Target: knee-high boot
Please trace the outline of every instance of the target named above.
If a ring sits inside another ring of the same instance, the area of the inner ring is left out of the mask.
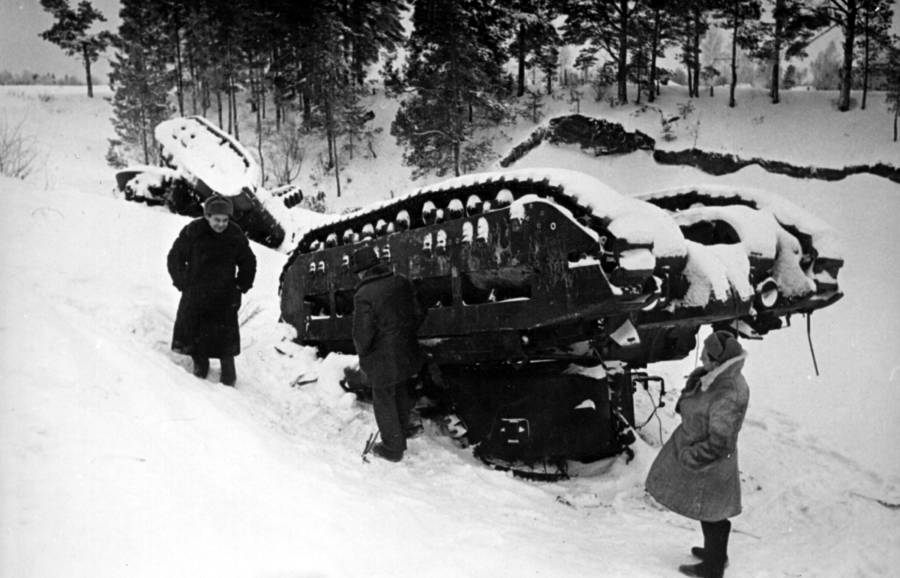
[[[236,381],[236,373],[234,357],[220,357],[221,371],[221,375],[220,382],[227,386],[234,386]]]
[[[731,522],[727,519],[716,523],[710,536],[711,542],[709,546],[710,550],[710,561],[719,572],[718,576],[723,572],[728,560],[728,556],[727,551],[731,528]]]
[[[710,535],[715,532],[714,527],[715,523],[705,522],[701,522],[701,526],[704,538],[704,545],[701,547],[692,547],[691,550],[692,555],[701,560],[707,559],[711,545],[715,538],[713,538],[711,542]],[[728,567],[727,546],[727,537],[726,540],[725,567]],[[729,521],[725,520],[728,524],[729,531],[731,526]]]
[[[206,378],[209,368],[209,359],[205,357],[197,356],[192,356],[193,366],[193,375],[201,379]]]
[[[727,561],[727,548],[731,525],[730,521],[726,520],[714,522],[702,522],[705,545],[701,552],[691,551],[704,560],[698,564],[679,566],[679,571],[684,575],[702,578],[722,578]]]

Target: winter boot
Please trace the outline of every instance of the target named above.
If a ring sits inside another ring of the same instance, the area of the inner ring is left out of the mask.
[[[727,519],[716,522],[702,522],[705,541],[705,548],[692,548],[692,554],[697,555],[702,552],[702,562],[698,564],[679,566],[679,570],[683,575],[705,578],[721,578],[724,574],[724,570],[727,563],[727,547],[731,524]]]
[[[234,387],[236,380],[236,373],[234,359],[233,357],[220,357],[221,373],[220,382],[224,385]]]
[[[193,375],[201,379],[205,379],[207,377],[209,369],[209,359],[204,357],[192,356],[193,364]]]
[[[372,453],[377,456],[388,461],[393,462],[400,462],[403,456],[402,452],[398,454],[391,451],[385,446],[381,443],[376,443],[372,448]]]
[[[715,541],[715,537],[711,537],[718,531],[730,532],[731,523],[727,520],[717,522],[701,522],[701,526],[704,536],[704,547],[692,547],[691,554],[695,557],[701,560],[706,560],[710,557],[708,550],[711,544],[711,540]],[[725,552],[724,567],[728,566],[727,552]],[[726,546],[727,544],[727,534],[726,536]]]
[[[722,578],[724,575],[724,567],[715,566],[705,561],[698,564],[688,565],[680,565],[678,569],[681,574],[688,576],[699,578]]]
[[[695,557],[701,560],[706,560],[707,556],[705,547],[691,547],[691,554]],[[729,563],[726,555],[725,564],[726,569]]]

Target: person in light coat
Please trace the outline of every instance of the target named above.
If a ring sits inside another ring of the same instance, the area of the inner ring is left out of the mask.
[[[417,332],[426,316],[410,280],[393,272],[388,266],[380,262],[373,248],[366,246],[354,251],[352,266],[360,279],[354,297],[352,338],[360,361],[360,367],[372,386],[374,411],[382,442],[374,445],[372,452],[377,456],[393,462],[400,461],[407,447],[406,438],[410,428],[410,403],[408,390],[414,377],[418,374],[425,361],[417,339]]]
[[[749,388],[741,372],[746,358],[746,353],[731,332],[719,330],[705,339],[701,357],[702,365],[690,374],[676,407],[683,421],[671,435],[652,464],[646,483],[646,490],[656,501],[676,513],[700,522],[704,537],[704,547],[692,547],[692,554],[702,561],[697,564],[679,566],[679,571],[687,576],[721,577],[727,564],[727,548],[731,525],[729,519],[740,514],[742,507],[737,442],[748,406]]]

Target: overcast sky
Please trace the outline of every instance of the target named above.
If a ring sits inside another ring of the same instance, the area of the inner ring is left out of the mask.
[[[53,73],[60,77],[66,74],[80,77],[84,76],[83,66],[78,58],[67,56],[60,48],[40,38],[38,34],[52,26],[53,17],[42,9],[39,0],[0,0],[0,70],[7,70],[17,74],[25,70],[37,73]],[[107,17],[107,22],[96,25],[92,30],[97,31],[105,28],[115,31],[119,24],[119,0],[91,0],[91,4]],[[105,82],[109,69],[109,57],[113,54],[109,51],[99,58],[92,70],[92,74]],[[76,7],[79,0],[70,0],[70,6]]]
[[[0,69],[16,73],[28,70],[34,73],[53,73],[60,77],[66,74],[80,77],[84,74],[81,62],[78,58],[66,56],[64,52],[54,45],[39,38],[38,34],[51,26],[53,18],[41,7],[39,0],[0,0]],[[115,31],[118,27],[119,0],[91,0],[92,4],[106,16],[107,22],[94,27],[94,31],[106,28]],[[109,51],[100,57],[92,68],[93,75],[105,83],[112,51]],[[838,31],[833,31],[811,46],[810,54],[823,50],[832,39],[840,44],[841,36]],[[895,9],[893,24],[893,33],[900,34],[900,9]],[[70,0],[70,5],[77,6],[77,0]]]

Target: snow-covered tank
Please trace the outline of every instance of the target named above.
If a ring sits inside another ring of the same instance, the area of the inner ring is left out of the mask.
[[[251,239],[269,247],[278,248],[285,240],[285,230],[260,199],[260,195],[275,197],[261,186],[260,168],[249,152],[233,137],[200,116],[191,116],[164,121],[155,128],[154,135],[160,146],[163,167],[136,165],[118,171],[116,176],[118,188],[128,200],[164,205],[174,212],[197,217],[202,214],[201,203],[214,193],[229,197],[232,201],[235,212],[234,218]],[[282,198],[287,208],[297,205],[302,194],[296,189]]]
[[[695,347],[698,327],[707,324],[760,334],[776,326],[773,319],[793,313],[807,313],[839,298],[837,286],[822,283],[801,294],[790,295],[779,283],[779,248],[788,246],[789,235],[815,239],[797,218],[791,233],[767,208],[736,196],[713,212],[690,214],[656,196],[656,203],[623,196],[587,174],[555,169],[531,169],[475,174],[448,180],[331,220],[304,233],[284,267],[280,284],[282,318],[296,328],[298,342],[328,351],[354,353],[352,334],[353,296],[357,280],[351,269],[352,253],[362,245],[373,245],[382,262],[413,281],[428,315],[418,335],[430,361],[423,375],[430,397],[466,424],[466,437],[488,463],[521,471],[563,474],[567,460],[589,461],[627,451],[633,421],[632,397],[639,369],[655,361],[685,358]],[[732,237],[693,235],[691,227],[732,221]],[[825,269],[833,281],[842,262],[834,260]]]

